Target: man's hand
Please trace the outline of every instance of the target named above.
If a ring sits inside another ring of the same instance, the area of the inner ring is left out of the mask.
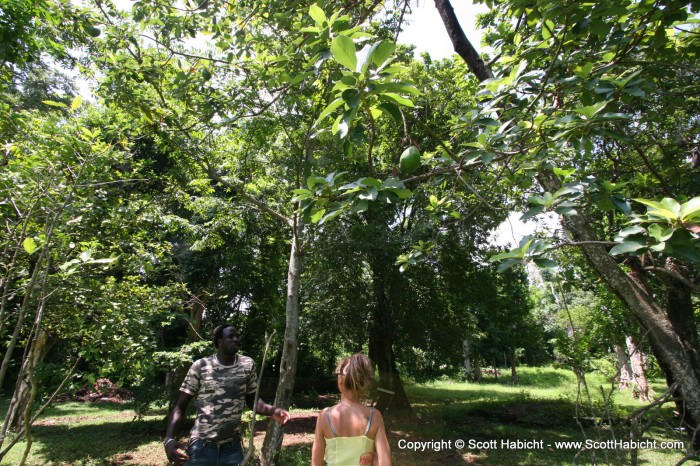
[[[287,423],[290,419],[291,417],[288,411],[285,410],[280,408],[274,408],[273,412],[272,417],[278,424],[283,425]]]
[[[189,458],[184,452],[187,446],[178,441],[173,439],[168,441],[164,446],[166,455],[169,461],[176,464],[182,463],[188,460]]]

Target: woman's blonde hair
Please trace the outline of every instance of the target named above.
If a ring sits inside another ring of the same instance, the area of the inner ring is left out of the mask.
[[[336,368],[336,373],[344,376],[342,382],[343,386],[352,393],[357,398],[368,395],[374,383],[374,372],[372,364],[368,357],[361,353],[357,353],[350,356],[344,357],[338,364]]]

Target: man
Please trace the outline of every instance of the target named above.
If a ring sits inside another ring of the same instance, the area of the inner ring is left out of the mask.
[[[180,394],[170,416],[164,446],[168,460],[175,463],[187,462],[187,466],[222,466],[237,465],[243,461],[243,454],[240,436],[241,415],[245,404],[252,409],[257,385],[257,379],[254,361],[249,357],[238,354],[239,344],[239,334],[236,328],[228,324],[223,324],[216,327],[213,332],[213,341],[218,353],[195,361],[190,368],[180,388]],[[190,433],[189,446],[184,445],[175,438],[181,426],[186,408],[191,399],[196,396],[196,418],[195,423]],[[258,400],[256,412],[265,415],[271,415],[279,424],[284,425],[290,418],[288,411],[266,404],[263,400]]]

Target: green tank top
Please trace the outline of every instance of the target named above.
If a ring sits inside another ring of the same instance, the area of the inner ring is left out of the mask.
[[[373,415],[373,408],[370,406],[370,414],[364,434],[360,436],[344,437],[338,437],[332,425],[327,409],[325,413],[332,433],[335,437],[325,439],[326,445],[324,461],[326,465],[347,466],[368,465],[372,465],[372,453],[374,450],[374,440],[369,438],[367,435],[369,431]]]

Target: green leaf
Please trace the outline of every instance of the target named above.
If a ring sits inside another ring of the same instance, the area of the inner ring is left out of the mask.
[[[656,239],[659,242],[664,242],[671,238],[676,229],[672,227],[665,227],[660,224],[651,224],[648,229],[649,235]]]
[[[37,249],[38,248],[36,243],[33,238],[28,238],[23,239],[25,240],[22,243],[23,247],[29,254],[33,254]]]
[[[309,9],[309,14],[316,23],[321,25],[328,20],[324,12],[317,4],[312,4]]]
[[[622,239],[632,235],[641,234],[645,233],[646,231],[643,227],[636,225],[629,227],[622,230],[618,233],[616,238],[619,238],[618,241],[622,241]]]
[[[73,99],[73,100],[71,104],[71,111],[74,111],[78,109],[82,104],[83,100],[81,96],[79,95]]]
[[[392,189],[388,190],[394,193],[401,199],[406,199],[412,196],[412,191],[408,189],[403,188],[405,189],[392,188]]]
[[[395,103],[382,103],[376,106],[383,112],[387,114],[398,124],[402,124],[402,116],[401,112],[399,108]]]
[[[540,268],[551,270],[554,270],[558,268],[558,266],[556,262],[550,259],[546,258],[533,258],[533,262]]]
[[[680,211],[680,216],[683,221],[690,221],[695,217],[700,215],[700,197],[695,197],[682,205]]]
[[[381,188],[382,184],[382,182],[381,181],[371,177],[366,177],[359,180],[360,184],[368,187],[372,186],[377,188]]]
[[[358,213],[363,212],[367,210],[369,206],[369,204],[367,200],[359,200],[354,206],[352,210],[356,213]]]
[[[358,195],[359,199],[363,200],[374,201],[376,200],[379,193],[377,188],[373,186]]]
[[[337,62],[354,73],[357,64],[356,49],[355,45],[352,39],[343,35],[339,35],[333,39],[331,46],[331,51]]]
[[[680,216],[681,207],[679,203],[674,199],[670,198],[663,198],[661,202],[662,207],[669,211],[674,212],[675,216],[674,218],[676,218]]]
[[[318,223],[321,225],[328,221],[333,219],[341,214],[343,211],[342,209],[338,209],[336,210],[331,212],[324,216]]]
[[[613,247],[609,252],[610,255],[614,255],[625,254],[635,252],[646,247],[646,245],[642,243],[634,241],[626,241]]]
[[[522,263],[522,261],[518,259],[508,259],[504,261],[497,267],[497,273],[501,273],[510,268],[514,266],[518,265]]]
[[[327,116],[339,107],[345,103],[345,100],[341,97],[336,99],[332,102],[323,110],[314,124],[314,127]]]
[[[662,218],[669,220],[673,220],[677,219],[680,213],[680,205],[675,200],[669,199],[669,201],[673,201],[675,205],[669,202],[662,203],[640,198],[634,199],[634,200],[650,207],[647,213],[650,215]],[[667,207],[670,207],[675,210],[671,210]]]
[[[378,96],[383,100],[390,99],[399,104],[409,107],[415,107],[412,101],[397,94],[393,93],[383,93]]]
[[[355,89],[347,89],[342,93],[342,97],[343,101],[347,104],[348,108],[353,109],[359,106],[361,102],[361,97],[359,92]]]
[[[319,222],[324,215],[326,211],[325,209],[320,209],[311,216],[311,221],[312,223],[316,223]]]
[[[632,210],[630,205],[626,200],[621,198],[617,196],[610,196],[610,200],[615,207],[621,212],[626,215],[630,214]]]
[[[514,250],[501,253],[494,255],[489,258],[489,261],[492,262],[500,261],[506,259],[510,259],[514,258],[521,259],[524,257],[524,252],[519,248]]]
[[[395,50],[395,44],[391,42],[381,42],[373,51],[373,52],[370,56],[372,64],[379,70],[389,62],[391,57]]]
[[[42,103],[43,103],[50,106],[57,107],[61,107],[66,108],[67,106],[66,104],[59,102],[48,100],[43,100]]]
[[[533,217],[541,213],[545,210],[545,206],[543,205],[539,205],[530,209],[523,214],[520,219],[523,223],[524,222]]]

